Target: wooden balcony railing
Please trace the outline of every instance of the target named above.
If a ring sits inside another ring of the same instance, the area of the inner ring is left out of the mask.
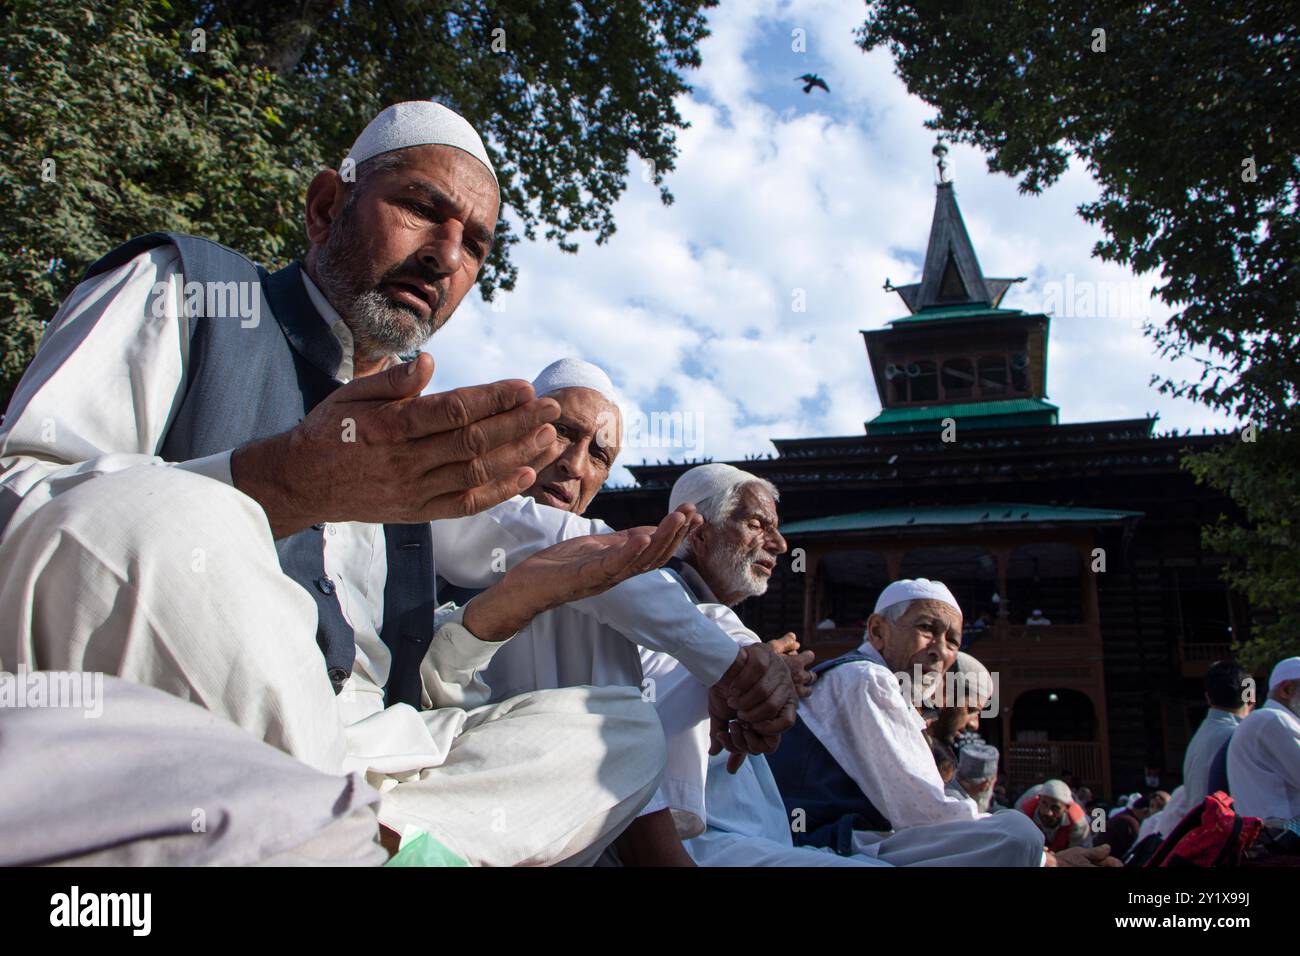
[[[1221,643],[1194,643],[1184,642],[1179,645],[1181,660],[1191,662],[1211,662],[1228,657],[1231,650],[1231,645],[1225,642]]]
[[[1104,776],[1101,744],[1095,741],[1081,742],[1016,742],[1009,743],[1004,749],[1004,766],[1012,792],[1018,791],[1051,778],[1057,778],[1068,772],[1074,775],[1080,783],[1100,792],[1105,783]]]

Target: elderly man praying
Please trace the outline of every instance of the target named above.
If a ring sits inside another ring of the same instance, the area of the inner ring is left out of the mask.
[[[880,594],[858,650],[812,668],[819,678],[780,750],[770,760],[788,811],[800,810],[806,815],[807,833],[800,839],[810,845],[831,847],[842,853],[862,853],[885,834],[940,824],[951,825],[943,841],[934,845],[936,860],[964,859],[978,865],[1056,865],[1057,857],[1044,853],[1042,836],[1024,815],[1008,811],[986,816],[973,801],[946,793],[923,733],[925,723],[911,694],[900,687],[900,674],[925,686],[941,679],[954,662],[961,643],[962,611],[949,589],[942,582],[918,579],[892,582]],[[1062,857],[1063,863],[1093,865],[1089,852]]]
[[[695,739],[711,743],[704,805],[707,828],[685,844],[697,864],[708,866],[890,866],[1036,863],[1043,857],[1035,839],[1013,825],[986,830],[982,842],[963,838],[963,823],[914,828],[892,834],[883,834],[859,851],[842,856],[827,848],[794,845],[792,832],[803,820],[788,816],[768,763],[774,755],[756,755],[741,763],[736,755],[723,752],[729,740],[748,735],[743,724],[705,720],[719,705],[716,692],[707,694],[684,674],[679,664],[660,652],[643,652],[644,673],[656,691],[656,704],[669,736],[670,767],[674,748],[673,724],[693,717]],[[703,613],[720,620],[739,644],[754,646],[759,637],[741,623],[732,606],[765,592],[769,577],[787,546],[779,531],[778,490],[765,480],[728,464],[714,463],[691,468],[675,482],[669,506],[695,505],[704,521],[683,543],[680,562],[669,562]],[[800,652],[792,634],[770,644],[780,651],[804,697],[812,680],[806,669],[812,654]]]
[[[766,646],[741,647],[731,636],[732,622],[697,608],[675,576],[658,572],[627,580],[607,592],[539,614],[497,653],[481,677],[494,700],[541,689],[582,685],[629,687],[658,702],[652,681],[643,681],[642,648],[656,650],[681,667],[703,699],[708,688],[717,688],[716,721],[744,723],[751,735],[727,741],[729,751],[760,754],[775,747],[777,735],[793,723],[795,692],[786,661]],[[538,453],[535,482],[522,495],[475,516],[436,524],[434,530],[441,595],[465,598],[492,582],[521,555],[570,536],[609,533],[607,524],[580,517],[608,476],[621,447],[621,423],[613,386],[604,370],[583,360],[564,358],[546,367],[532,384],[537,395],[554,399],[560,407],[554,447]],[[692,865],[679,836],[702,832],[707,740],[695,737],[696,715],[684,718],[657,704],[668,739],[668,766],[659,791],[616,845],[616,858],[625,865]],[[692,511],[690,503],[676,503],[672,508]]]
[[[482,140],[464,118],[439,104],[420,100],[387,107],[360,133],[341,169],[318,172],[305,196],[306,257],[273,274],[214,241],[160,232],[130,241],[92,265],[52,321],[0,427],[0,665],[105,672],[191,700],[320,771],[363,770],[384,795],[378,818],[397,832],[416,825],[474,864],[537,864],[594,859],[653,794],[663,767],[663,739],[654,711],[632,687],[577,687],[530,693],[483,707],[473,677],[525,617],[567,599],[592,593],[654,565],[689,519],[674,515],[654,533],[576,544],[530,565],[476,606],[435,615],[433,524],[487,509],[534,485],[538,451],[553,446],[558,406],[520,379],[422,396],[434,370],[430,355],[402,362],[452,317],[489,253],[500,209],[496,176]]]

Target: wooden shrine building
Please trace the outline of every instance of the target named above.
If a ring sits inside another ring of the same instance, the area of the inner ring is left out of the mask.
[[[963,605],[966,647],[998,676],[997,716],[984,720],[981,733],[1003,752],[1003,772],[1014,792],[1049,775],[1070,774],[1105,796],[1140,788],[1151,771],[1169,788],[1178,783],[1183,751],[1206,709],[1199,681],[1209,663],[1227,654],[1234,630],[1245,637],[1246,610],[1220,580],[1222,559],[1201,549],[1200,528],[1231,508],[1225,499],[1198,486],[1180,466],[1181,455],[1231,439],[1227,436],[1157,436],[1154,418],[1062,424],[1048,396],[1048,316],[1001,306],[1014,279],[984,276],[943,168],[920,282],[894,288],[908,313],[862,335],[882,410],[859,435],[774,439],[775,457],[733,463],[773,482],[781,492],[780,517],[789,546],[765,595],[740,605],[741,618],[767,640],[793,630],[822,660],[857,645],[876,597],[889,580],[923,576],[947,582]],[[665,511],[672,482],[694,462],[630,465],[638,486],[604,490],[587,511],[617,527],[656,522]]]

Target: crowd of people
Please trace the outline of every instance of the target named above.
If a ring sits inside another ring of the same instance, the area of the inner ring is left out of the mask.
[[[558,357],[533,377],[426,395],[434,362],[417,351],[456,310],[489,253],[500,207],[496,176],[479,136],[460,115],[431,102],[389,106],[362,131],[342,168],[318,173],[306,196],[307,257],[273,275],[217,243],[167,232],[134,239],[94,264],[54,317],[0,427],[0,666],[22,673],[103,673],[101,712],[91,721],[65,707],[0,707],[0,862],[588,864],[690,866],[1116,866],[1141,839],[1205,796],[1227,734],[1226,772],[1243,813],[1300,816],[1300,658],[1277,665],[1266,705],[1248,717],[1227,691],[1241,674],[1212,669],[1211,714],[1189,749],[1182,789],[1127,799],[1099,828],[1090,794],[1049,779],[1010,802],[999,776],[1000,753],[978,735],[994,676],[962,648],[963,608],[942,581],[895,580],[879,594],[857,650],[817,664],[793,635],[756,635],[734,609],[764,590],[784,552],[777,487],[730,464],[700,464],[678,478],[658,526],[618,530],[584,516],[620,454],[621,415],[609,375],[585,360]],[[218,314],[202,291],[252,284],[261,318]]]

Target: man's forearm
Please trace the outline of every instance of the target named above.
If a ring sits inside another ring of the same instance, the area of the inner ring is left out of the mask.
[[[464,628],[483,641],[494,643],[503,642],[525,627],[540,610],[534,611],[517,607],[508,587],[498,583],[472,598],[466,606],[462,621]]]
[[[310,502],[294,490],[285,464],[289,459],[290,433],[285,432],[238,448],[232,453],[230,464],[232,482],[235,488],[257,501],[265,513],[274,538],[278,540],[302,530],[324,519],[310,510]]]

